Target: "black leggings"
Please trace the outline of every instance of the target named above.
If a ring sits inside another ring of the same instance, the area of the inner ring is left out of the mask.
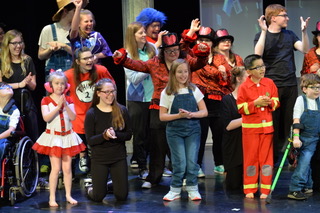
[[[113,193],[115,197],[118,201],[126,201],[128,194],[128,172],[127,161],[128,160],[124,159],[111,164],[102,164],[97,162],[91,161],[91,171],[93,188],[92,193],[88,195],[90,199],[96,202],[101,202],[107,194],[107,184],[109,173],[110,172],[111,177],[113,185]]]

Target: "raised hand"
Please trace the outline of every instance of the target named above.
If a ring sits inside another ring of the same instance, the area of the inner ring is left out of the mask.
[[[310,17],[308,17],[305,21],[301,15],[300,19],[301,23],[301,31],[305,31],[307,29],[308,23],[310,19]]]

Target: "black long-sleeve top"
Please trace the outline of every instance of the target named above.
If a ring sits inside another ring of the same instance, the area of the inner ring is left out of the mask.
[[[132,129],[127,107],[120,105],[125,124],[125,128],[121,130],[114,130],[117,137],[116,139],[112,139],[106,140],[103,136],[103,132],[110,127],[112,127],[112,112],[103,112],[95,106],[89,109],[86,114],[85,123],[84,122],[86,137],[87,141],[91,148],[91,158],[92,162],[96,162],[106,164],[110,164],[126,158],[127,155],[126,150],[125,141],[130,140],[132,136]]]

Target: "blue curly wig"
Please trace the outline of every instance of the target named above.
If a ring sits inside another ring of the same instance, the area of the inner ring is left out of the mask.
[[[160,22],[161,27],[164,25],[167,18],[163,13],[152,8],[144,8],[136,18],[136,21],[139,22],[144,23],[142,24],[146,27],[152,23],[155,22]]]

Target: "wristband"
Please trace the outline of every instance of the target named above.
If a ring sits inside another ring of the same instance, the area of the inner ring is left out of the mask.
[[[296,133],[294,133],[293,136],[297,136],[300,137],[300,134]]]

